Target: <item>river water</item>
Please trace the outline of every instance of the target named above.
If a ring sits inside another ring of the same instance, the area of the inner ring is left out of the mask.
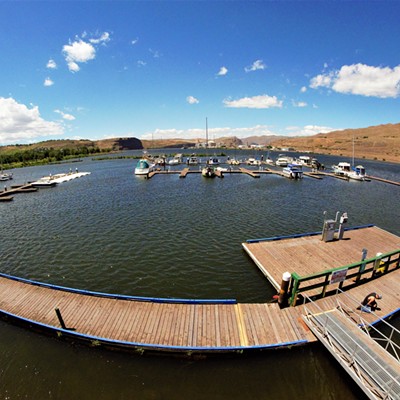
[[[307,178],[295,182],[275,175],[263,175],[258,180],[242,174],[226,175],[224,179],[205,179],[199,174],[190,174],[183,180],[177,175],[159,175],[147,180],[133,175],[136,159],[111,160],[85,159],[81,162],[19,169],[14,171],[14,184],[32,181],[50,173],[55,174],[77,168],[92,174],[48,189],[40,189],[37,193],[17,194],[12,203],[0,203],[1,272],[59,285],[102,292],[154,297],[236,299],[240,302],[268,302],[275,292],[241,248],[241,243],[248,239],[321,230],[325,210],[328,218],[334,218],[337,211],[349,213],[349,227],[371,223],[400,236],[399,216],[400,187],[378,182],[349,182],[327,177],[322,180]],[[237,399],[287,399],[295,397],[303,399],[358,399],[364,395],[320,345],[241,356],[190,360],[151,356],[142,357],[71,345],[0,322],[0,399]],[[399,181],[400,165],[356,159],[365,166],[368,174]],[[261,155],[250,151],[228,152],[229,156],[241,158]],[[343,160],[339,157],[318,156],[326,167]],[[133,151],[124,154],[141,154]]]

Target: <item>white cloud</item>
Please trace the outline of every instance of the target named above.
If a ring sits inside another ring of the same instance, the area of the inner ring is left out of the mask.
[[[293,101],[292,103],[294,107],[298,107],[300,108],[307,107],[307,103],[305,102],[300,102],[302,101],[297,102]]]
[[[137,64],[139,67],[146,66],[147,63],[146,62],[142,60],[138,60],[137,63]]]
[[[110,35],[108,32],[104,32],[99,35],[101,36],[96,35],[99,37],[89,39],[89,42],[93,44],[104,44],[110,41]]]
[[[47,77],[44,82],[44,86],[48,87],[54,85],[54,82],[48,77]]]
[[[400,65],[394,68],[384,67],[375,67],[362,64],[355,64],[342,66],[340,70],[332,71],[327,74],[321,74],[311,79],[310,84],[311,88],[325,87],[330,88],[336,92],[340,93],[360,95],[368,97],[389,98],[397,98],[400,94]]]
[[[63,46],[63,52],[68,65],[69,70],[72,72],[76,72],[80,70],[78,63],[85,63],[95,58],[96,54],[96,50],[92,44],[85,42],[80,39],[79,40]]]
[[[135,40],[134,38],[131,42],[132,45],[134,45],[138,43],[139,39],[137,37]]]
[[[222,66],[217,74],[217,76],[224,76],[228,73],[228,69],[224,66]]]
[[[46,68],[51,69],[56,69],[57,67],[57,66],[56,62],[52,59],[51,59],[47,62],[46,67]]]
[[[73,115],[65,113],[62,111],[57,109],[53,111],[61,115],[63,119],[70,121],[76,120],[75,119],[75,117]]]
[[[29,141],[35,138],[46,136],[58,136],[64,133],[62,125],[58,123],[44,120],[40,115],[39,109],[36,105],[29,108],[25,105],[19,103],[12,98],[6,98],[0,97],[0,144],[13,143],[24,141]]]
[[[237,100],[233,100],[225,99],[223,102],[225,107],[234,108],[246,108],[265,109],[274,107],[281,108],[284,101],[278,100],[276,96],[260,95],[259,96],[249,97],[245,97]]]
[[[251,72],[259,70],[263,70],[267,68],[266,67],[262,60],[255,60],[251,66],[249,66],[245,67],[245,72]]]
[[[300,90],[301,93],[305,93],[307,91],[307,87],[303,86]]]
[[[312,125],[307,125],[303,127],[296,127],[290,126],[285,129],[288,131],[288,136],[310,136],[315,135],[319,133],[328,133],[332,131],[339,130],[338,128],[333,128],[324,126]]]
[[[72,43],[70,40],[69,44],[63,46],[62,50],[69,69],[72,72],[78,72],[80,69],[79,63],[86,63],[91,60],[95,59],[96,55],[96,49],[95,45],[104,45],[110,41],[110,35],[107,31],[100,34],[96,34],[94,37],[84,40],[89,36],[85,31],[80,39],[78,36]]]
[[[186,101],[190,104],[198,104],[199,102],[200,101],[196,98],[192,96],[188,96],[186,99]]]

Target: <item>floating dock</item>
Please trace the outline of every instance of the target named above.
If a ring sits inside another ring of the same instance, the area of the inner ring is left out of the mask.
[[[304,304],[283,308],[276,302],[258,304],[250,303],[238,303],[234,300],[160,299],[107,294],[79,290],[26,280],[0,273],[0,315],[4,318],[45,332],[56,337],[63,337],[84,342],[91,345],[135,351],[175,352],[186,355],[227,353],[288,347],[306,344],[318,340],[301,320],[304,311]],[[334,298],[349,294],[356,299],[362,299],[367,292],[378,291],[384,294],[378,314],[366,314],[366,320],[371,323],[394,314],[400,310],[400,271],[399,267],[400,249],[400,238],[378,228],[370,227],[346,231],[347,239],[332,243],[320,243],[311,235],[312,244],[307,237],[293,238],[294,242],[282,246],[283,240],[261,241],[257,243],[269,243],[269,250],[261,249],[260,253],[268,252],[272,278],[277,288],[278,275],[286,268],[275,268],[272,261],[278,259],[282,265],[298,270],[297,266],[308,265],[304,272],[321,271],[325,265],[342,268],[342,263],[354,262],[355,266],[360,258],[360,246],[368,246],[371,252],[390,250],[386,269],[379,278],[372,278],[365,275],[371,273],[371,265],[375,260],[365,260],[362,279],[356,282],[352,275],[348,275],[351,286],[338,296],[316,296],[316,302],[325,309],[334,307]],[[337,253],[347,253],[343,259],[334,258]],[[250,243],[253,255],[256,243]],[[356,312],[356,307],[349,305]],[[323,246],[326,250],[317,249]]]

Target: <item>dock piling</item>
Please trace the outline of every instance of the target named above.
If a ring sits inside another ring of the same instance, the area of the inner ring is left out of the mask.
[[[59,321],[62,328],[62,329],[67,330],[75,330],[75,328],[70,328],[66,327],[66,326],[63,319],[60,311],[59,308],[56,308],[55,311]]]

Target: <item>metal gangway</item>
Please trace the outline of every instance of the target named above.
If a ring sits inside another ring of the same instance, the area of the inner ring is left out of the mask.
[[[400,331],[374,314],[374,321],[379,320],[379,330],[373,325],[367,323],[361,311],[357,311],[357,307],[361,306],[359,302],[341,290],[336,296],[335,307],[328,310],[324,310],[309,298],[305,298],[303,319],[310,329],[331,353],[370,399],[400,400]],[[384,335],[381,331],[385,331]]]

